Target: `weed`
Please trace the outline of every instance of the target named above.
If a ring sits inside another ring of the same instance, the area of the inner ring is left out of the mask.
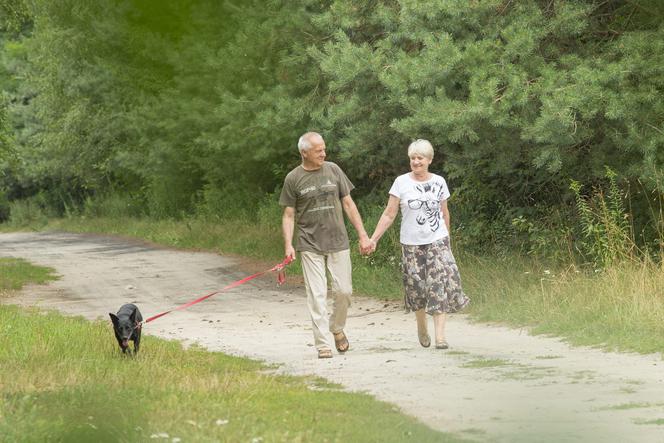
[[[605,175],[608,182],[608,195],[596,187],[588,198],[582,194],[582,186],[579,182],[572,180],[570,187],[576,198],[576,205],[580,217],[583,239],[579,244],[579,249],[582,254],[590,259],[595,267],[605,268],[614,264],[633,260],[636,244],[632,236],[628,221],[629,217],[624,207],[620,190],[616,182],[616,173],[607,167]]]

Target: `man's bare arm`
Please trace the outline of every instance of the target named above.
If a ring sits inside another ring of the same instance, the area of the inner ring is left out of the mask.
[[[360,249],[363,254],[371,250],[372,243],[368,236],[364,227],[362,219],[355,203],[350,195],[348,195],[342,198],[342,205],[345,212],[358,234],[360,245]]]
[[[284,240],[285,256],[293,259],[297,258],[296,257],[295,251],[292,243],[294,230],[295,220],[295,212],[293,207],[285,207],[282,218],[282,232]]]

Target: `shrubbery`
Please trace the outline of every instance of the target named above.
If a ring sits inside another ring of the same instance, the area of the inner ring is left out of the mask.
[[[576,1],[390,2],[357,2],[349,0],[247,1],[240,4],[203,0],[165,4],[156,0],[100,1],[18,2],[0,7],[5,12],[0,80],[8,100],[3,108],[0,188],[14,201],[41,195],[57,214],[107,212],[164,218],[241,216],[265,218],[265,199],[274,199],[286,173],[300,162],[295,143],[302,132],[315,129],[326,137],[329,159],[340,164],[357,187],[356,198],[369,202],[366,216],[373,219],[394,176],[407,171],[406,146],[415,138],[429,138],[437,150],[431,169],[445,176],[453,193],[450,203],[457,244],[477,251],[513,251],[560,259],[579,253],[588,261],[607,262],[597,242],[597,220],[591,222],[583,206],[594,212],[593,193],[602,192],[606,166],[616,173],[628,199],[635,244],[651,250],[661,238],[659,213],[651,207],[661,199],[664,140],[664,28],[664,3],[652,0],[601,2]],[[37,209],[22,208],[21,220]],[[568,187],[572,180],[583,185],[575,190]]]

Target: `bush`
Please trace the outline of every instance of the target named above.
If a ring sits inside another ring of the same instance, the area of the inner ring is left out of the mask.
[[[124,194],[109,194],[100,196],[88,197],[84,200],[82,211],[82,215],[86,217],[95,218],[106,217],[110,218],[127,217],[140,217],[148,214],[145,203],[142,199],[134,196]]]
[[[10,203],[7,197],[5,192],[1,191],[0,192],[0,223],[4,223],[5,222],[9,219],[10,215]]]
[[[16,200],[9,203],[9,224],[14,227],[43,226],[47,224],[49,216],[53,216],[52,212],[48,207],[42,194],[34,195],[36,196],[21,200]]]
[[[244,218],[255,219],[257,211],[261,203],[269,199],[271,194],[261,194],[244,189],[239,186],[235,188],[229,187],[222,189],[209,185],[202,191],[202,196],[198,204],[195,209],[196,214],[205,219],[217,220],[226,218],[233,219],[240,219]]]
[[[265,194],[258,204],[257,215],[256,220],[260,226],[271,227],[277,226],[280,231],[283,211],[283,207],[279,203],[280,190],[270,194]]]

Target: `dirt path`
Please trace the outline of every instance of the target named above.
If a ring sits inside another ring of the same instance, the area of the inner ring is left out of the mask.
[[[175,312],[144,327],[147,334],[199,344],[209,349],[280,364],[278,371],[293,374],[315,374],[341,384],[351,390],[367,392],[398,407],[435,429],[454,432],[477,441],[506,442],[664,442],[664,362],[659,355],[647,356],[607,353],[592,349],[570,347],[556,339],[529,336],[525,331],[470,323],[463,315],[452,315],[447,325],[451,350],[421,349],[416,338],[414,316],[404,314],[398,304],[355,297],[347,327],[352,351],[325,361],[315,358],[303,289],[298,286],[276,287],[272,274],[207,300],[184,311]],[[235,260],[208,253],[179,252],[116,238],[58,233],[0,233],[0,256],[22,257],[34,263],[54,267],[63,278],[45,287],[29,287],[10,302],[52,309],[93,319],[113,313],[125,302],[136,302],[147,317],[218,289],[249,274]]]

